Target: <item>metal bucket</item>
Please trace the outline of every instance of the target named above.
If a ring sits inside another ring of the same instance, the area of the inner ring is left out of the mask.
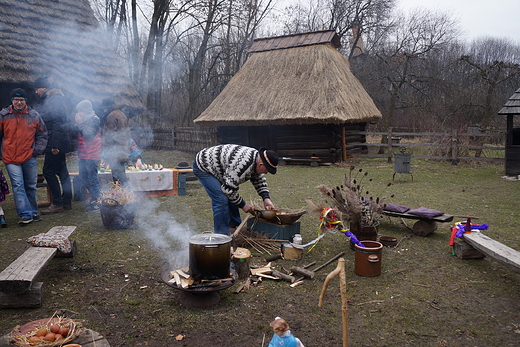
[[[380,242],[372,241],[360,241],[366,247],[361,247],[356,244],[355,247],[355,273],[360,276],[367,277],[373,277],[381,275],[381,270],[382,252],[383,246]]]

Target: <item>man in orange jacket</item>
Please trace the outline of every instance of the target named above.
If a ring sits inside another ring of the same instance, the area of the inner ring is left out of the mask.
[[[47,129],[39,113],[27,105],[27,94],[24,89],[16,88],[10,92],[11,105],[0,111],[0,140],[2,144],[2,160],[6,166],[10,178],[16,210],[20,218],[19,224],[24,225],[42,219],[38,214],[37,189],[37,181],[38,165],[35,157],[44,153],[47,143]]]

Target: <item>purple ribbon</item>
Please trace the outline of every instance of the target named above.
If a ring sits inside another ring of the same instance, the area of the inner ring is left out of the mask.
[[[352,242],[360,247],[365,247],[357,238],[350,230],[346,230],[345,233],[346,236],[350,237],[351,242]]]
[[[466,225],[461,223],[457,223],[456,225],[457,229],[458,229],[455,236],[459,238],[464,234]],[[488,230],[488,225],[486,224],[471,224],[471,230]]]

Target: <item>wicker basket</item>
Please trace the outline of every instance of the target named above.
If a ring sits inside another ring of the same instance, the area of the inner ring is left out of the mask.
[[[100,212],[103,224],[105,228],[113,230],[127,229],[132,227],[137,209],[138,205],[138,202],[134,202],[125,204],[121,204],[115,200],[107,198],[102,200],[102,203],[100,208]]]

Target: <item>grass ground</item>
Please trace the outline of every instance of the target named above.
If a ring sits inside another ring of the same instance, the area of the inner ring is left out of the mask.
[[[0,269],[4,268],[24,251],[26,238],[59,225],[74,225],[78,227],[74,237],[80,250],[75,258],[52,259],[39,280],[45,283],[46,297],[41,308],[0,310],[0,334],[7,334],[14,326],[62,312],[105,336],[112,346],[267,346],[272,334],[269,323],[275,316],[282,316],[288,321],[294,334],[307,346],[342,346],[341,296],[337,277],[330,283],[322,309],[317,307],[318,299],[326,275],[336,267],[336,262],[316,273],[316,277],[292,289],[286,282],[264,281],[247,293],[233,294],[234,287],[220,292],[221,300],[218,305],[202,309],[186,307],[178,303],[178,291],[165,285],[161,278],[161,265],[167,263],[175,267],[187,263],[186,241],[192,234],[213,228],[209,200],[198,182],[188,182],[187,196],[140,199],[140,213],[133,228],[119,231],[105,230],[98,212],[85,213],[82,201],[74,203],[72,211],[44,217],[42,222],[18,228],[11,196],[2,205],[7,214],[9,228],[0,230]],[[385,217],[381,222],[379,234],[399,238],[398,248],[383,249],[382,274],[376,277],[361,277],[354,274],[354,252],[349,249],[346,238],[340,234],[329,234],[300,261],[278,260],[272,264],[281,270],[315,261],[318,266],[340,252],[345,252],[347,278],[349,339],[351,346],[471,347],[496,346],[518,346],[520,339],[520,275],[489,259],[461,260],[454,256],[449,246],[450,224],[440,225],[436,233],[424,238],[414,236],[398,219]],[[368,171],[373,180],[369,188],[374,195],[395,197],[387,201],[412,207],[426,206],[459,216],[454,221],[463,221],[467,215],[480,217],[473,222],[489,224],[487,235],[520,251],[518,196],[520,192],[520,182],[502,179],[504,165],[482,164],[451,164],[412,160],[413,183],[409,175],[403,174],[400,182],[387,187],[386,183],[392,180],[393,168],[385,159],[354,161],[345,166],[323,167],[284,166],[275,176],[267,176],[273,201],[280,208],[306,208],[305,199],[320,201],[317,184],[338,185],[350,164]],[[170,167],[192,159],[189,154],[171,151],[145,151],[145,160]],[[301,218],[301,233],[305,243],[317,236],[319,220],[317,215],[307,214]],[[250,185],[246,183],[239,189],[247,201],[258,199]],[[255,254],[253,264],[263,264],[260,254]],[[184,336],[180,342],[174,339],[179,335]],[[71,172],[76,163],[71,159]]]

